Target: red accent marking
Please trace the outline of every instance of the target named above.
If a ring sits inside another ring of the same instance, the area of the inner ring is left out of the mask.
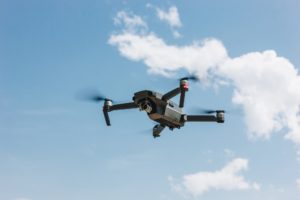
[[[188,87],[188,83],[184,83],[183,86],[184,89],[188,89],[189,85]]]

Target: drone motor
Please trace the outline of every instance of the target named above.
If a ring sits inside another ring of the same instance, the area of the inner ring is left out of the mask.
[[[216,113],[217,122],[220,123],[224,123],[225,119],[224,121],[224,115],[225,111],[223,110],[217,110]]]

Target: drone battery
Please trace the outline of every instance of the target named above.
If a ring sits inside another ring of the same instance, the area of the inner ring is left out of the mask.
[[[181,118],[182,112],[180,108],[172,104],[173,105],[168,104],[165,109],[165,111],[163,117],[164,118],[173,123],[173,124],[180,125]]]

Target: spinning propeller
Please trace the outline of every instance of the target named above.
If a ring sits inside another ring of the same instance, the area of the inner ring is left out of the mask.
[[[86,89],[84,90],[83,90],[79,93],[77,94],[77,98],[81,100],[93,102],[96,102],[109,101],[113,102],[114,101],[110,99],[98,92],[97,90],[93,89]]]
[[[194,82],[199,81],[201,80],[196,76],[194,75],[189,75],[191,76],[187,76],[179,79],[180,81],[183,80],[187,80],[196,81]]]
[[[225,113],[227,111],[222,110],[218,110],[208,109],[200,109],[199,112],[205,114],[211,114],[219,112],[221,112]]]
[[[99,93],[97,90],[93,89],[84,89],[86,90],[82,91],[77,95],[78,99],[86,101],[95,102],[97,103],[100,102],[104,101],[103,112],[104,116],[107,126],[109,126],[111,125],[110,120],[108,113],[108,110],[110,106],[111,106],[113,101],[110,99]]]

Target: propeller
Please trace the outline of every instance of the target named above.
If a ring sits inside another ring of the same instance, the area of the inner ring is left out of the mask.
[[[106,100],[110,100],[105,97],[106,96],[100,95],[95,95],[93,96],[87,97],[86,99],[91,101],[98,102],[105,101]]]
[[[87,101],[94,102],[98,103],[96,102],[106,101],[110,101],[114,102],[112,100],[106,97],[97,91],[98,90],[92,89],[87,89],[83,90],[76,95],[77,99]]]
[[[109,107],[112,101],[113,100],[109,99],[100,93],[95,89],[83,89],[85,90],[81,90],[81,92],[77,93],[76,97],[78,98],[76,99],[87,101],[94,102],[99,103],[97,102],[105,101],[103,108],[103,112],[105,120],[107,126],[109,126],[111,125],[109,116],[108,111],[109,113]],[[108,102],[109,101],[111,102]]]
[[[199,81],[201,80],[195,75],[191,75],[189,76],[183,77],[178,80],[187,80],[196,81],[194,82]]]
[[[206,114],[210,114],[217,113],[219,111],[223,111],[224,113],[227,111],[223,110],[219,110],[205,109],[200,109],[200,112]]]
[[[195,108],[192,110],[198,112],[196,113],[205,114],[211,114],[216,113],[220,111],[224,112],[224,113],[237,116],[241,116],[242,114],[240,110],[236,109],[228,109],[230,110],[226,109],[227,110],[220,109],[216,110],[212,109],[198,108],[195,109]]]

